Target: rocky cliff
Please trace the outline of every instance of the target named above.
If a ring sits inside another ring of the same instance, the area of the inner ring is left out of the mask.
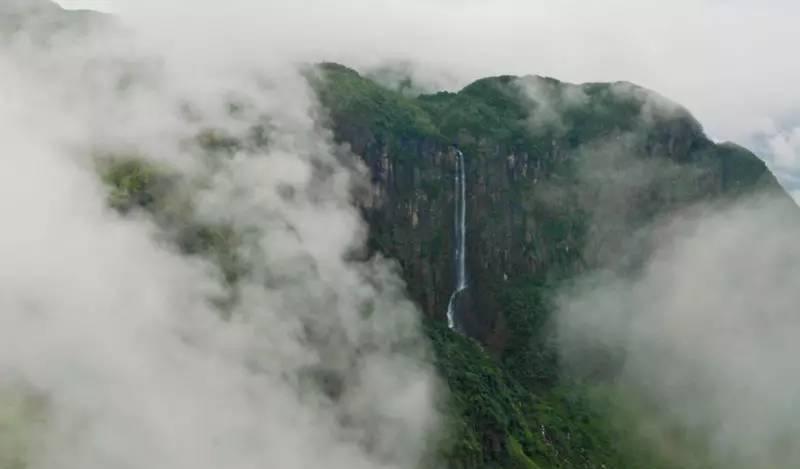
[[[628,83],[597,83],[574,85],[547,78],[504,76],[479,80],[458,92],[408,97],[381,87],[354,71],[335,64],[325,64],[317,85],[338,142],[345,142],[369,167],[375,190],[363,206],[371,228],[372,247],[401,262],[410,293],[428,316],[443,320],[453,282],[453,176],[456,146],[466,154],[467,184],[469,302],[460,312],[468,333],[502,352],[509,332],[500,296],[504,285],[525,278],[549,283],[604,264],[630,251],[626,235],[660,214],[697,202],[763,187],[780,193],[781,189],[764,164],[749,151],[731,144],[715,144],[706,137],[699,123],[684,109],[657,94]]]
[[[712,142],[687,110],[655,93],[626,82],[571,84],[549,78],[500,76],[478,80],[458,92],[412,95],[394,90],[339,64],[323,64],[306,72],[326,113],[321,124],[331,129],[333,138],[364,165],[371,185],[359,187],[357,197],[370,229],[369,249],[399,262],[408,292],[426,316],[425,328],[435,353],[432,357],[450,393],[439,403],[446,421],[429,467],[476,468],[641,468],[713,467],[697,461],[679,465],[656,454],[631,435],[628,417],[634,409],[618,392],[565,375],[549,326],[554,292],[577,275],[603,268],[622,273],[635,272],[649,251],[647,229],[662,216],[690,208],[698,202],[720,203],[758,192],[776,195],[796,218],[797,209],[762,162],[743,147]],[[169,170],[134,158],[100,158],[99,170],[109,187],[110,204],[121,213],[145,209],[182,251],[203,256],[220,266],[232,295],[244,262],[237,250],[238,234],[225,226],[199,224],[186,213],[191,201],[183,199]],[[32,34],[45,41],[57,30],[94,25],[100,16],[65,12],[44,0],[12,0],[0,5],[0,35]],[[458,148],[465,155],[467,192],[467,253],[469,288],[457,311],[465,336],[446,328],[445,314],[454,283],[453,179]],[[198,137],[198,143],[212,154],[233,150],[240,142],[211,133]],[[25,467],[23,462],[0,454],[0,466]],[[332,375],[326,383],[334,396],[342,378]],[[597,369],[602,375],[610,359],[600,356]],[[685,443],[679,430],[670,444]],[[219,298],[223,312],[229,298]]]
[[[326,109],[336,140],[348,146],[368,167],[373,189],[361,204],[370,226],[370,247],[400,261],[409,292],[429,319],[429,332],[437,353],[437,363],[453,394],[447,408],[452,435],[443,448],[450,467],[587,467],[672,468],[674,463],[628,435],[629,422],[619,416],[632,414],[623,397],[570,379],[563,372],[550,324],[554,291],[580,274],[606,268],[624,275],[640,268],[650,249],[647,233],[659,220],[699,204],[725,204],[744,195],[769,194],[781,201],[790,216],[797,216],[796,207],[761,160],[747,150],[731,143],[713,143],[686,109],[653,92],[625,82],[572,84],[538,76],[502,76],[478,80],[456,93],[409,96],[381,86],[353,70],[334,64],[325,64],[309,75]],[[453,245],[455,147],[466,157],[468,293],[457,311],[469,340],[444,328],[448,298],[454,286]],[[595,372],[605,373],[613,360],[601,354]]]
[[[362,162],[370,184],[358,187],[356,195],[369,228],[369,249],[398,261],[409,293],[425,314],[425,328],[433,346],[435,363],[450,392],[440,405],[446,422],[432,467],[475,468],[678,468],[629,434],[631,406],[616,390],[576,380],[564,373],[550,325],[554,292],[579,274],[607,268],[623,274],[638,270],[649,249],[646,231],[663,216],[689,208],[699,202],[724,204],[743,195],[761,192],[778,196],[795,217],[796,207],[758,157],[738,146],[711,142],[687,110],[656,94],[628,83],[567,84],[550,78],[502,76],[480,80],[455,93],[411,96],[392,90],[341,65],[324,64],[305,73],[325,109],[321,124],[331,129],[345,156]],[[140,206],[161,217],[182,219],[164,210],[172,182],[158,170],[134,161],[101,168],[111,188],[112,204],[122,212]],[[465,154],[467,191],[467,253],[469,288],[457,311],[467,335],[448,330],[445,318],[448,300],[454,286],[454,178],[457,148]],[[188,225],[174,232],[183,251],[205,255],[221,265],[232,286],[242,262],[236,255],[236,235],[221,227]],[[199,141],[209,149],[235,147],[237,142],[207,134]],[[595,370],[601,375],[614,365],[614,356],[598,355]]]

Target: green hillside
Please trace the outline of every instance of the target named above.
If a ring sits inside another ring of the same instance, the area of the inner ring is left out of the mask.
[[[634,272],[646,251],[635,235],[665,215],[701,202],[732,200],[745,194],[767,192],[788,198],[762,162],[747,150],[731,144],[717,145],[707,138],[698,122],[686,110],[656,94],[627,83],[568,84],[549,78],[504,76],[479,80],[458,92],[411,97],[389,89],[339,64],[324,64],[306,74],[327,112],[325,119],[338,141],[346,142],[370,169],[372,182],[380,191],[381,203],[361,208],[370,226],[369,248],[399,260],[409,292],[425,315],[425,328],[435,350],[435,362],[451,393],[441,404],[447,422],[438,444],[438,459],[453,468],[705,468],[703,447],[679,428],[657,428],[660,446],[636,427],[649,408],[610,380],[616,362],[613,355],[598,357],[590,377],[569,374],[560,361],[551,322],[555,293],[578,275],[600,268]],[[188,252],[204,255],[223,265],[233,293],[242,262],[235,255],[236,236],[223,226],[196,226],[189,221],[181,183],[166,172],[131,159],[102,163],[100,169],[111,188],[111,204],[122,212],[141,206],[166,223],[182,227],[173,231],[176,243]],[[452,178],[455,144],[467,157],[470,290],[462,318],[469,337],[447,330],[444,315],[452,283]],[[219,140],[207,135],[199,141],[213,149]]]

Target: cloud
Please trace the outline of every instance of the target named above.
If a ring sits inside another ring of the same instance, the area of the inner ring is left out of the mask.
[[[791,1],[758,2],[709,0],[672,2],[617,0],[589,3],[572,0],[556,3],[543,0],[451,1],[352,0],[334,3],[319,0],[251,2],[236,0],[225,12],[213,7],[216,2],[175,0],[149,6],[126,0],[113,0],[113,5],[122,15],[150,16],[166,32],[170,23],[185,28],[216,18],[208,29],[208,50],[233,41],[272,51],[264,57],[282,52],[298,60],[333,60],[368,69],[389,61],[414,63],[426,81],[456,88],[482,76],[506,74],[551,76],[573,82],[625,80],[650,88],[689,108],[714,137],[750,146],[768,122],[781,128],[785,115],[796,112],[800,96],[796,83],[800,80],[800,67],[785,57],[786,46],[800,41],[794,19],[800,14],[800,5]],[[768,161],[772,155],[765,153],[760,155]]]
[[[531,130],[536,132],[546,128],[554,128],[560,131],[565,130],[565,125],[562,119],[562,115],[570,110],[588,104],[589,98],[581,87],[570,84],[558,84],[545,78],[534,76],[525,76],[516,80],[515,84],[522,92],[525,97],[530,100],[531,114],[529,121]]]
[[[394,264],[384,259],[358,260],[366,232],[349,190],[362,176],[354,157],[332,143],[330,133],[317,125],[317,101],[291,61],[290,49],[274,54],[249,44],[260,30],[244,2],[205,7],[181,28],[175,15],[189,11],[189,3],[165,9],[159,2],[136,2],[124,18],[125,33],[108,36],[101,31],[62,31],[50,43],[30,42],[24,34],[0,47],[0,86],[11,91],[0,112],[0,122],[6,132],[1,142],[0,181],[12,196],[0,200],[5,225],[0,240],[0,342],[0,400],[13,403],[22,396],[37,398],[45,422],[26,457],[33,468],[178,467],[252,467],[413,468],[426,455],[437,417],[433,405],[435,383],[414,305],[408,300]],[[186,181],[193,199],[183,221],[227,227],[237,233],[246,266],[231,304],[223,306],[214,301],[228,290],[219,266],[205,257],[183,255],[166,234],[171,228],[139,211],[123,216],[107,206],[108,191],[99,180],[92,154],[134,155],[166,167]],[[192,143],[199,132],[212,129],[240,138],[255,126],[264,126],[269,144],[244,146],[232,152],[214,152]],[[236,112],[230,112],[230,101],[248,103]],[[258,44],[270,44],[271,31]]]
[[[768,138],[768,142],[771,152],[773,164],[780,170],[785,170],[800,167],[800,127],[792,129],[786,131],[777,133]]]
[[[665,456],[677,460],[688,455],[695,464],[707,456],[713,467],[793,467],[799,456],[793,444],[800,432],[793,409],[800,392],[795,338],[800,330],[800,317],[795,313],[799,299],[793,282],[800,268],[800,253],[796,241],[800,228],[795,212],[787,213],[785,201],[754,199],[726,207],[714,206],[694,207],[660,222],[647,234],[652,250],[639,270],[627,270],[626,274],[591,274],[563,292],[558,323],[563,355],[573,370],[583,373],[601,370],[643,402],[645,410],[631,432],[641,431],[656,447],[671,448]],[[677,435],[685,435],[684,445],[674,445]]]
[[[16,196],[0,200],[5,227],[0,237],[0,340],[10,352],[0,355],[0,377],[46,397],[50,421],[33,467],[253,467],[267,462],[280,467],[413,467],[420,458],[435,417],[432,408],[433,383],[416,328],[416,316],[390,263],[346,261],[363,241],[363,230],[346,189],[359,173],[346,170],[328,136],[313,119],[317,105],[292,65],[325,59],[370,69],[390,61],[412,61],[426,81],[456,88],[484,75],[533,73],[576,82],[626,80],[651,88],[688,107],[715,137],[747,144],[758,133],[775,139],[775,152],[793,147],[789,134],[775,135],[800,100],[800,65],[786,58],[787,46],[798,43],[798,2],[690,1],[547,2],[543,0],[463,1],[352,0],[347,2],[303,1],[116,0],[112,6],[130,30],[130,36],[60,40],[52,51],[22,43],[2,49],[0,84],[11,93],[0,114],[8,138],[3,138],[0,185]],[[653,259],[640,277],[603,279],[599,290],[586,285],[565,307],[567,324],[660,364],[647,368],[636,359],[626,363],[625,376],[631,382],[664,384],[644,389],[645,395],[676,406],[679,421],[720,422],[713,448],[717,457],[758,463],[792,424],[780,418],[797,389],[790,378],[781,389],[772,384],[793,375],[788,337],[796,325],[791,315],[795,229],[753,207],[688,220],[688,233]],[[252,261],[233,310],[237,321],[223,321],[210,300],[226,289],[217,266],[201,258],[183,256],[161,241],[162,228],[142,214],[123,218],[103,205],[106,194],[85,155],[90,148],[137,154],[165,163],[199,186],[193,217],[202,222],[229,224],[244,235],[241,250]],[[269,149],[245,149],[213,166],[188,142],[198,131],[213,127],[237,136],[266,119],[273,130]],[[229,115],[226,104],[233,95],[254,103],[242,119]],[[755,325],[745,311],[768,309],[770,320]],[[327,388],[308,383],[307,375],[332,376]],[[794,156],[775,156],[791,172]],[[624,312],[645,310],[632,324]],[[759,414],[756,396],[770,396]],[[120,86],[135,71],[135,86]],[[694,381],[702,386],[698,393],[686,393]],[[177,110],[191,108],[195,121]]]
[[[60,0],[55,2],[67,9],[86,9],[105,12],[112,11],[113,0]]]

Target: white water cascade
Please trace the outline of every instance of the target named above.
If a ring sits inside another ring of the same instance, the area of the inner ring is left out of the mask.
[[[464,155],[460,150],[456,150],[455,193],[455,218],[454,222],[455,240],[454,244],[455,280],[455,287],[448,304],[447,317],[449,329],[455,329],[455,313],[457,297],[467,288],[466,263],[466,188]]]

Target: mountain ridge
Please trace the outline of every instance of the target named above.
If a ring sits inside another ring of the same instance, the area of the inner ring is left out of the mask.
[[[626,82],[570,84],[549,77],[500,75],[476,80],[458,91],[408,96],[342,65],[326,63],[305,72],[327,115],[320,122],[332,131],[332,138],[367,168],[371,186],[354,197],[369,227],[368,250],[397,260],[409,294],[424,315],[424,328],[435,352],[432,358],[450,393],[440,404],[446,425],[428,467],[477,468],[594,468],[671,469],[686,466],[650,447],[633,431],[636,414],[646,405],[613,386],[613,371],[620,365],[613,351],[600,350],[589,368],[595,381],[570,375],[564,368],[552,328],[558,294],[577,277],[603,268],[626,276],[641,269],[649,250],[647,235],[663,219],[701,205],[725,204],[763,192],[779,197],[796,218],[798,209],[763,162],[740,145],[713,143],[688,110],[648,90]],[[108,187],[109,205],[123,215],[142,210],[169,227],[170,240],[184,253],[200,256],[219,266],[226,284],[234,286],[243,266],[236,233],[224,226],[198,225],[181,212],[186,201],[170,206],[177,184],[166,169],[133,158],[99,164],[98,171]],[[454,285],[453,178],[456,165],[455,145],[464,155],[467,185],[467,256],[470,284],[460,313],[466,335],[457,334],[446,327],[447,302]],[[197,136],[201,146],[215,156],[232,154],[239,142],[210,135]],[[680,447],[693,444],[679,427],[666,443]],[[338,376],[325,377],[326,383],[336,395]],[[688,467],[712,467],[699,458]]]
[[[722,206],[754,196],[773,196],[789,218],[798,219],[798,208],[761,159],[741,145],[712,142],[689,110],[653,92],[627,82],[570,84],[550,78],[499,76],[476,80],[457,92],[442,92],[409,97],[341,65],[325,64],[311,81],[329,115],[335,138],[361,157],[369,168],[375,193],[363,206],[373,250],[399,260],[409,292],[426,315],[440,370],[454,396],[449,412],[452,427],[461,429],[447,453],[451,467],[594,467],[661,468],[684,467],[625,433],[636,411],[634,401],[605,386],[586,386],[563,371],[552,328],[555,296],[572,279],[598,269],[611,269],[625,276],[638,271],[649,253],[648,235],[665,218],[693,210],[698,205]],[[443,327],[448,295],[453,287],[452,176],[456,167],[454,145],[465,154],[467,175],[467,254],[470,283],[461,317],[465,332],[482,345],[453,335]],[[598,376],[608,375],[615,358],[598,357]],[[696,467],[706,467],[701,455],[697,456]],[[687,445],[679,438],[671,444]]]
[[[563,122],[552,120],[544,122],[544,132],[531,122],[536,106],[519,105],[521,93],[507,85],[519,81],[518,77],[505,76],[477,80],[456,93],[438,93],[411,99],[383,88],[352,70],[328,64],[321,67],[327,75],[328,85],[317,82],[323,104],[329,109],[337,138],[352,145],[355,153],[367,157],[375,182],[384,191],[404,182],[397,180],[392,163],[405,170],[406,162],[412,160],[440,173],[436,184],[447,184],[444,174],[452,170],[453,156],[448,154],[450,144],[458,144],[470,161],[489,150],[480,146],[495,145],[491,157],[483,154],[482,161],[492,167],[493,176],[510,189],[531,188],[538,176],[528,177],[528,172],[542,174],[575,170],[573,162],[589,159],[571,158],[597,142],[620,142],[630,149],[655,156],[681,170],[684,164],[706,177],[716,177],[716,182],[707,181],[708,190],[719,194],[758,185],[780,194],[785,194],[762,161],[742,147],[729,144],[716,144],[707,138],[700,125],[684,108],[671,104],[660,114],[663,98],[637,87],[630,94],[627,83],[620,93],[614,87],[620,85],[591,83],[586,85],[585,105],[572,106],[564,110]],[[468,162],[469,178],[480,194],[481,180],[487,177],[487,171],[476,173],[476,166]],[[413,190],[424,189],[426,198],[438,195],[437,189],[418,185]],[[426,311],[443,310],[441,297],[432,305],[428,304]],[[422,173],[404,175],[405,181],[426,176]],[[442,203],[433,212],[450,213]],[[642,159],[632,158],[629,163],[640,164]],[[482,213],[478,207],[471,207],[470,212]]]

